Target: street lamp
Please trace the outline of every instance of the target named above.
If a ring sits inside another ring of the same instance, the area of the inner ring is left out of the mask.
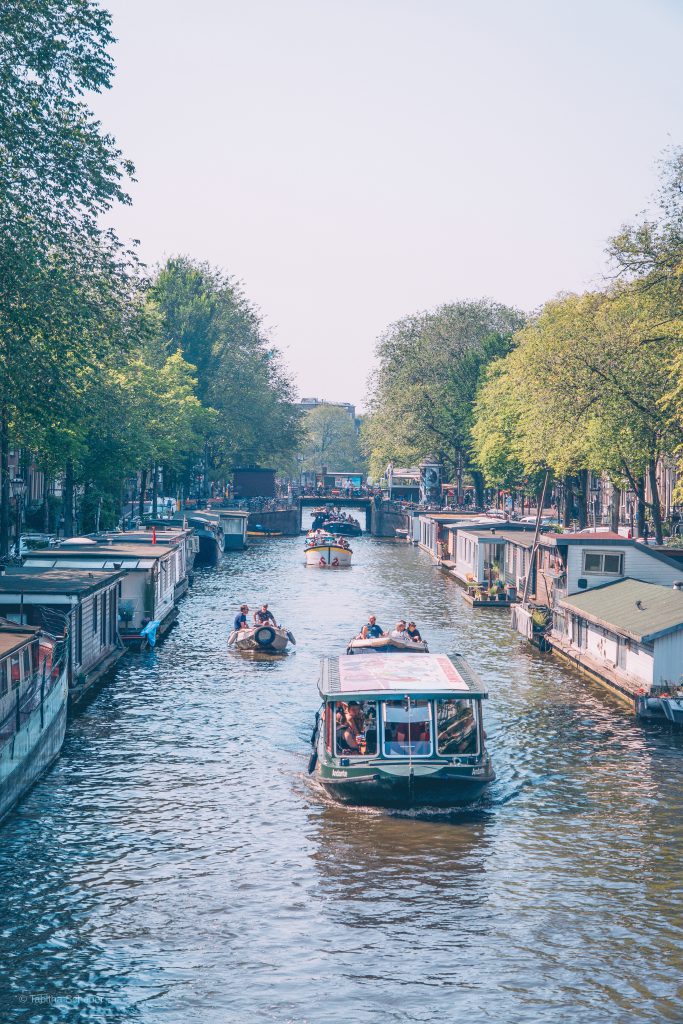
[[[16,504],[16,556],[21,557],[21,525],[23,505],[23,499],[25,491],[25,481],[20,477],[15,476],[10,482],[11,492]]]

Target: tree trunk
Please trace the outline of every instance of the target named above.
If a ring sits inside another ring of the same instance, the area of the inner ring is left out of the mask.
[[[564,477],[563,500],[563,516],[562,521],[565,528],[570,527],[573,516],[573,499],[574,495],[571,476],[567,475]]]
[[[621,497],[621,490],[613,485],[610,506],[610,528],[614,533],[618,532],[619,522],[619,517]]]
[[[483,508],[484,502],[484,485],[483,474],[477,470],[472,470],[471,473],[473,483],[475,491],[475,500],[476,504],[479,508]]]
[[[635,525],[636,537],[642,537],[645,521],[646,502],[645,501],[645,477],[641,475],[635,479],[636,507],[636,523]]]
[[[66,538],[74,536],[74,473],[73,462],[70,460],[66,462],[65,470],[63,503],[64,507],[63,513],[64,517],[64,535]]]
[[[152,487],[152,512],[154,517],[157,517],[158,513],[158,481],[159,475],[157,462],[154,462],[153,466]]]
[[[144,514],[144,509],[145,497],[147,482],[147,466],[141,470],[140,490],[138,512],[140,518],[142,518]]]
[[[656,460],[652,459],[648,465],[648,472],[651,494],[651,507],[653,523],[655,534],[655,541],[658,545],[663,543],[661,504],[656,469],[657,469]]]
[[[578,525],[580,530],[586,529],[587,523],[587,508],[588,486],[588,471],[584,469],[577,474],[578,485],[577,490],[578,518]]]
[[[49,503],[48,494],[50,481],[46,473],[43,474],[43,490],[42,513],[43,533],[49,533],[50,531]]]
[[[7,409],[3,408],[0,418],[0,557],[6,557],[9,551],[9,452],[8,419]]]

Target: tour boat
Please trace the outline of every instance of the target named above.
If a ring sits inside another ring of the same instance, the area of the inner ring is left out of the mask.
[[[244,630],[231,632],[228,643],[239,650],[266,653],[281,653],[285,651],[289,643],[296,644],[296,640],[291,632],[281,627],[268,623]]]
[[[391,653],[395,651],[410,653],[428,653],[428,646],[426,641],[417,642],[399,637],[384,636],[373,638],[355,638],[350,641],[347,647],[347,654],[371,652],[376,653]]]
[[[321,529],[343,536],[358,536],[362,535],[362,529],[359,522],[354,519],[344,519],[333,517],[329,517],[321,523]]]
[[[343,656],[323,659],[318,687],[323,704],[316,717],[308,769],[333,798],[345,803],[376,806],[447,806],[474,801],[496,776],[485,743],[481,702],[488,696],[477,676],[460,654],[423,654],[419,657],[399,653],[372,657]]]
[[[350,566],[353,552],[351,548],[341,543],[328,533],[317,539],[312,534],[308,536],[305,549],[306,562],[307,566],[313,566],[321,568],[340,568]]]

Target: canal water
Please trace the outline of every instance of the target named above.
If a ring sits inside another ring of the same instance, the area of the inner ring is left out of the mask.
[[[683,852],[682,741],[662,727],[642,728],[607,695],[525,644],[507,628],[508,613],[466,607],[457,588],[416,548],[364,538],[355,542],[355,565],[336,573],[304,568],[300,539],[272,539],[225,558],[218,569],[199,571],[176,628],[157,651],[124,659],[114,679],[70,725],[61,758],[0,830],[0,1018],[3,1022],[86,1021],[311,1024],[428,1024],[434,1023],[683,1021],[681,867]],[[318,701],[315,685],[319,654],[338,654],[372,611],[386,629],[401,615],[414,617],[435,651],[460,650],[478,667],[490,690],[485,721],[498,778],[481,804],[447,813],[387,813],[334,806],[306,777],[309,735]],[[297,636],[296,653],[277,661],[250,661],[225,649],[229,624],[239,603],[265,600]]]

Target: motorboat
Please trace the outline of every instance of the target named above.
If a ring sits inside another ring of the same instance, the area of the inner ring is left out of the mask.
[[[470,802],[478,798],[496,776],[486,746],[481,702],[488,696],[481,681],[460,654],[423,654],[417,657],[403,653],[361,658],[348,655],[323,659],[318,687],[323,706],[316,716],[308,770],[334,799],[349,804],[392,807],[445,806]]]
[[[327,532],[316,531],[308,533],[305,549],[306,565],[321,568],[342,568],[350,566],[353,552],[346,541]]]
[[[245,651],[265,653],[283,653],[291,642],[295,645],[296,641],[291,631],[271,623],[267,623],[231,633],[228,640],[228,644],[241,651]]]
[[[405,638],[388,636],[372,638],[353,638],[347,646],[347,654],[368,653],[392,653],[396,651],[408,653],[428,653],[428,646],[426,641],[416,642]]]

